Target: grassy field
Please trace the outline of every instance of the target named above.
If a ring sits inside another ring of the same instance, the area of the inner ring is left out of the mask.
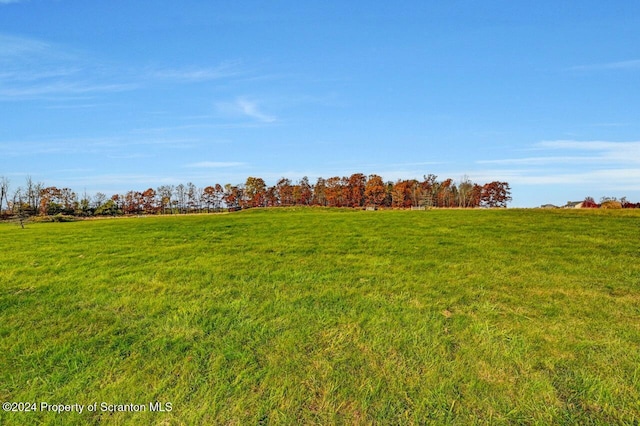
[[[276,209],[217,215],[137,218],[66,223],[0,224],[0,402],[37,403],[33,412],[0,412],[0,424],[239,424],[639,424],[640,413],[640,211],[449,210],[376,212],[312,209]],[[45,404],[81,404],[83,413],[47,411]],[[114,411],[127,408],[146,409],[139,412]],[[152,411],[158,401],[165,412]]]

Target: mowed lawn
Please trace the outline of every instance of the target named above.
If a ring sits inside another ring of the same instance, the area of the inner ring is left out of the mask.
[[[239,424],[639,424],[640,416],[640,211],[490,210],[355,211],[312,209],[247,210],[231,214],[135,218],[62,223],[0,224],[0,402],[37,402],[36,412],[0,412],[0,424]],[[85,405],[83,413],[42,411],[40,403]],[[146,412],[117,412],[116,404],[146,406]],[[149,403],[170,403],[170,411],[150,412]],[[86,407],[96,402],[98,408],[90,413]],[[112,407],[101,411],[102,402]]]

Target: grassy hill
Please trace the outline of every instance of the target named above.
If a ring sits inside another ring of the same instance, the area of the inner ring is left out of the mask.
[[[640,420],[640,211],[449,210],[372,212],[316,209],[248,210],[234,214],[101,220],[67,223],[0,224],[0,402],[37,403],[33,412],[0,412],[0,424],[401,424],[538,423],[637,424]],[[55,413],[54,404],[82,404],[84,412]]]

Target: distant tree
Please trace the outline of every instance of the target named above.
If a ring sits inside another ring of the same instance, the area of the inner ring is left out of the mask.
[[[316,182],[313,188],[313,199],[312,204],[320,206],[327,206],[326,191],[326,181],[323,177],[319,177]]]
[[[194,183],[188,182],[185,188],[186,194],[185,208],[186,212],[190,212],[197,211],[200,203],[199,199],[198,190]]]
[[[203,192],[202,188],[198,187],[193,183],[189,182],[186,187],[187,205],[187,210],[190,212],[200,212],[201,208],[202,192]]]
[[[392,196],[392,206],[399,208],[409,207],[411,203],[411,199],[407,199],[407,194],[410,193],[410,185],[409,181],[405,180],[399,180],[393,185]]]
[[[429,174],[422,177],[425,179],[421,182],[421,186],[423,191],[423,196],[422,205],[428,207],[432,207],[437,206],[438,187],[437,176],[433,174]]]
[[[268,187],[265,193],[265,203],[267,207],[277,207],[279,204],[277,188],[275,186],[271,186],[269,187]]]
[[[348,179],[346,183],[346,204],[351,207],[361,207],[364,205],[366,184],[367,180],[365,175],[361,173],[356,173],[351,175]]]
[[[210,212],[215,203],[216,194],[215,191],[215,187],[213,186],[208,186],[203,189],[202,200],[203,204],[206,208],[208,214]]]
[[[296,183],[292,185],[291,190],[292,188],[292,195],[293,205],[300,205],[301,203],[301,190],[300,185]]]
[[[325,182],[325,198],[328,206],[333,207],[340,207],[344,206],[344,199],[342,179],[337,176],[328,178]]]
[[[394,183],[391,181],[387,181],[385,184],[385,198],[383,202],[383,206],[386,207],[392,207],[393,203],[393,193]]]
[[[232,209],[240,207],[242,200],[242,189],[238,186],[234,186],[230,184],[226,184],[224,192],[223,199],[227,208]]]
[[[599,206],[595,201],[593,198],[594,197],[587,196],[582,203],[582,207],[585,208],[598,208]]]
[[[373,174],[369,175],[368,179],[365,185],[364,197],[366,205],[375,206],[381,206],[383,203],[386,195],[385,186],[382,178],[377,175]]]
[[[143,196],[141,192],[131,190],[126,193],[124,197],[123,204],[123,209],[122,209],[125,214],[141,214],[143,209]]]
[[[25,213],[28,215],[33,215],[37,214],[40,201],[40,192],[43,187],[43,183],[35,183],[31,177],[32,176],[27,176],[25,184],[25,202],[27,205],[25,208]]]
[[[610,201],[618,201],[616,197],[610,196],[602,196],[600,200],[600,204]]]
[[[159,198],[160,203],[160,207],[163,213],[166,214],[167,208],[171,209],[172,205],[172,199],[174,191],[174,187],[171,185],[164,185],[157,188],[157,195]]]
[[[298,204],[305,205],[310,205],[313,200],[313,189],[311,185],[307,176],[303,176],[297,184],[299,192],[298,199]]]
[[[54,186],[49,187],[45,187],[40,190],[40,200],[39,211],[41,215],[54,215],[62,212],[64,208],[62,204],[62,190]]]
[[[472,191],[471,202],[471,207],[478,207],[480,206],[483,187],[478,184],[474,183]]]
[[[276,184],[276,190],[278,197],[280,207],[281,206],[289,206],[293,205],[294,201],[293,196],[293,189],[292,184],[290,179],[282,177]]]
[[[92,205],[91,200],[89,196],[85,190],[83,194],[83,195],[79,202],[79,208],[77,212],[76,211],[76,215],[83,216],[92,216],[94,213],[94,209]]]
[[[180,184],[175,187],[175,192],[177,204],[178,212],[181,213],[186,213],[187,203],[187,189],[184,184]]]
[[[481,205],[488,207],[506,207],[507,203],[512,200],[509,184],[506,182],[501,182],[495,181],[486,184],[483,186],[480,198]]]
[[[21,216],[27,206],[24,201],[25,200],[23,188],[19,187],[14,190],[12,198],[10,203],[8,203],[12,214],[17,216]]]
[[[72,189],[68,188],[62,188],[60,191],[60,203],[63,207],[63,213],[69,215],[73,215],[75,211],[79,209],[79,203],[77,195]]]
[[[623,197],[620,199],[621,207],[625,209],[632,208],[636,208],[640,207],[640,203],[633,203],[628,201],[626,197]]]
[[[224,192],[224,188],[218,183],[216,183],[214,187],[215,191],[214,204],[214,208],[216,211],[220,209],[221,209],[221,205],[223,200]]]
[[[436,197],[437,201],[437,205],[440,207],[451,207],[454,199],[455,199],[455,190],[453,186],[453,181],[450,177],[441,182],[437,186],[437,193]]]
[[[117,215],[121,213],[114,199],[108,199],[108,200],[96,208],[94,215],[109,216],[113,216]]]
[[[94,196],[92,201],[92,205],[94,209],[96,209],[103,205],[107,199],[107,195],[101,192],[97,192]]]
[[[615,200],[606,200],[600,204],[600,208],[605,209],[622,209],[622,205],[619,201]]]
[[[141,195],[141,206],[144,213],[149,214],[154,214],[158,212],[159,207],[157,201],[157,195],[156,191],[152,188],[148,188],[148,189],[144,191]]]
[[[8,210],[8,201],[9,183],[10,183],[9,179],[1,175],[0,180],[0,214],[1,216],[5,207],[5,205]]]
[[[258,177],[247,177],[244,188],[245,193],[246,203],[248,207],[261,207],[265,205],[266,197],[266,185],[263,179]]]
[[[457,201],[457,206],[464,208],[472,207],[473,184],[469,178],[465,175],[458,184]]]
[[[424,205],[425,196],[424,196],[421,184],[416,180],[409,180],[408,183],[408,197],[411,202],[411,206],[418,207],[416,206]]]

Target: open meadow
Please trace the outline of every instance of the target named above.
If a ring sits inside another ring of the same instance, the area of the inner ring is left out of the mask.
[[[255,209],[229,214],[133,218],[57,223],[0,224],[0,401],[17,403],[0,413],[1,425],[58,424],[239,424],[639,424],[640,409],[640,211],[479,209],[473,210],[376,211],[309,208],[303,209]],[[71,412],[58,413],[56,404],[66,404]]]

